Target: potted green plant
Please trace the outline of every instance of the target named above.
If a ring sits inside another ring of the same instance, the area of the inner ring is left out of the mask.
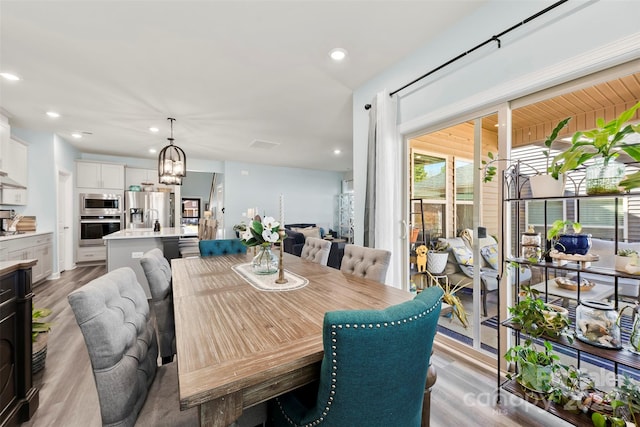
[[[592,420],[595,427],[605,427],[608,421],[611,426],[626,426],[625,420],[633,423],[637,427],[640,420],[640,383],[630,378],[626,375],[620,375],[618,379],[618,385],[613,388],[605,397],[610,403],[613,410],[611,414],[605,414],[598,412],[592,413]]]
[[[552,384],[552,389],[548,399],[563,406],[563,409],[574,412],[581,411],[586,412],[589,406],[585,404],[594,391],[595,387],[594,379],[588,373],[577,368],[573,365],[565,365],[559,364],[554,376]]]
[[[529,180],[533,197],[540,197],[544,198],[551,197],[560,197],[564,195],[566,180],[566,175],[560,172],[561,163],[552,163],[551,148],[561,130],[567,125],[572,118],[568,117],[558,123],[549,136],[545,139],[544,144],[547,149],[543,151],[546,161],[546,173],[540,173],[530,177]]]
[[[546,161],[546,169],[544,173],[525,163],[527,167],[536,172],[529,179],[533,197],[552,197],[563,196],[565,187],[566,177],[560,171],[562,164],[559,162],[553,163],[551,157],[551,148],[561,131],[571,119],[570,117],[560,121],[545,140],[544,144],[547,149],[543,151]],[[497,162],[501,160],[509,161],[506,159],[501,159],[496,155],[488,151],[487,156],[489,160],[482,160],[483,182],[491,182],[497,173]]]
[[[591,247],[591,235],[581,233],[582,229],[582,225],[580,223],[569,220],[556,220],[547,232],[547,238],[551,243],[550,247],[566,254],[576,255],[586,255]],[[571,226],[573,233],[567,233],[567,227]]]
[[[590,195],[619,193],[622,188],[628,190],[640,186],[640,172],[631,175],[623,180],[625,172],[625,166],[615,160],[622,151],[636,161],[640,161],[640,146],[626,143],[624,138],[631,133],[640,133],[640,125],[634,125],[626,123],[636,115],[636,111],[640,108],[640,101],[633,106],[623,112],[616,118],[608,122],[601,118],[596,119],[596,128],[586,131],[579,131],[573,135],[570,148],[554,157],[552,167],[557,168],[558,173],[564,173],[579,168],[589,160],[593,160],[594,164],[586,167],[586,193]]]
[[[32,372],[35,373],[39,371],[45,367],[48,338],[48,333],[51,329],[51,322],[43,322],[42,319],[51,315],[52,311],[47,308],[42,308],[38,309],[34,308],[32,310]]]
[[[638,251],[631,249],[619,249],[616,255],[615,266],[615,270],[623,272],[627,272],[627,266],[629,265],[638,267]]]
[[[570,340],[572,339],[570,334],[565,332],[570,325],[568,312],[565,308],[545,302],[539,298],[539,291],[529,286],[523,285],[520,293],[521,299],[513,306],[508,308],[510,316],[507,322],[532,337],[537,337],[546,336],[554,338],[564,335]]]
[[[514,363],[518,366],[518,374],[515,378],[520,385],[529,390],[537,393],[548,394],[553,390],[553,373],[559,369],[557,362],[560,358],[553,353],[552,345],[547,341],[543,341],[543,350],[538,350],[531,340],[527,340],[524,345],[519,345],[512,347],[505,353],[504,357],[507,362]],[[512,380],[513,378],[510,374],[506,376]]]

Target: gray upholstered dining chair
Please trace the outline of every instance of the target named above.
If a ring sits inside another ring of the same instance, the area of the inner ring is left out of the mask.
[[[175,334],[175,322],[173,308],[173,301],[171,268],[169,263],[162,252],[159,248],[154,248],[146,252],[140,260],[141,265],[148,282],[151,294],[152,307],[155,315],[157,336],[158,337],[159,349],[163,364],[171,362],[176,351]]]
[[[317,238],[313,237],[307,237],[301,253],[301,258],[326,266],[327,264],[331,248],[331,243],[330,241]]]
[[[68,299],[84,338],[90,359],[98,395],[102,422],[103,426],[133,426],[138,418],[147,425],[169,425],[198,426],[198,410],[180,411],[178,392],[177,367],[175,363],[157,368],[158,348],[146,295],[131,268],[125,267],[110,272],[84,285],[68,295]],[[153,383],[157,377],[158,384]]]
[[[352,274],[379,282],[384,283],[391,256],[391,252],[386,250],[364,247],[350,244],[345,246],[340,271],[347,273]]]
[[[431,351],[436,331],[443,293],[440,287],[432,287],[423,291],[412,300],[380,310],[351,310],[326,312],[323,324],[323,340],[324,354],[321,364],[319,382],[276,398],[270,403],[269,418],[274,427],[319,426],[417,427],[429,420],[429,394],[425,395]]]

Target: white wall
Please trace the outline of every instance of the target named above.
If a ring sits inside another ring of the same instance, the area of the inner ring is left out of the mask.
[[[158,166],[158,162],[157,157],[151,158],[141,158],[117,156],[103,155],[88,153],[81,153],[80,158],[84,160],[90,160],[109,163],[122,164],[132,167],[147,169],[156,169]],[[224,162],[221,161],[197,159],[191,158],[187,154],[187,171],[206,172],[222,172],[224,168]]]
[[[248,219],[243,214],[250,208],[258,208],[260,215],[272,216],[279,220],[280,211],[279,204],[280,194],[284,196],[285,214],[285,223],[315,223],[327,230],[334,227],[334,217],[336,209],[336,197],[341,191],[342,173],[294,168],[276,167],[236,162],[225,162],[224,178],[225,182],[225,215],[224,222],[227,236],[234,236],[232,226]]]
[[[640,34],[637,19],[640,14],[640,2],[603,0],[590,2],[569,2],[501,38],[502,46],[499,50],[494,42],[399,94],[398,122],[400,131],[407,133],[455,119],[460,116],[600,70],[640,57]],[[393,91],[432,69],[464,52],[550,5],[550,1],[492,1],[444,33],[436,40],[368,82],[354,92],[353,102],[354,174],[356,243],[362,244],[367,150],[368,113],[364,108],[381,89]],[[399,222],[401,209],[400,205],[397,210]]]

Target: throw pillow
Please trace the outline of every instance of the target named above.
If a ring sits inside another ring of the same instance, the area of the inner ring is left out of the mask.
[[[457,247],[453,247],[452,250],[457,262],[461,265],[473,265],[473,256],[471,251],[468,247],[464,246]]]
[[[295,231],[302,233],[305,237],[305,238],[310,237],[321,238],[320,228],[318,227],[309,227],[305,228],[291,228]]]
[[[498,270],[498,253],[497,244],[492,244],[494,245],[490,245],[480,248],[480,252],[485,261],[490,265],[493,270]]]

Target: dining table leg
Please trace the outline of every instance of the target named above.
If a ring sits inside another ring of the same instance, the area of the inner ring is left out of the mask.
[[[228,427],[238,420],[242,414],[243,410],[243,401],[241,392],[237,392],[216,399],[205,402],[200,405],[200,426],[215,427]]]

